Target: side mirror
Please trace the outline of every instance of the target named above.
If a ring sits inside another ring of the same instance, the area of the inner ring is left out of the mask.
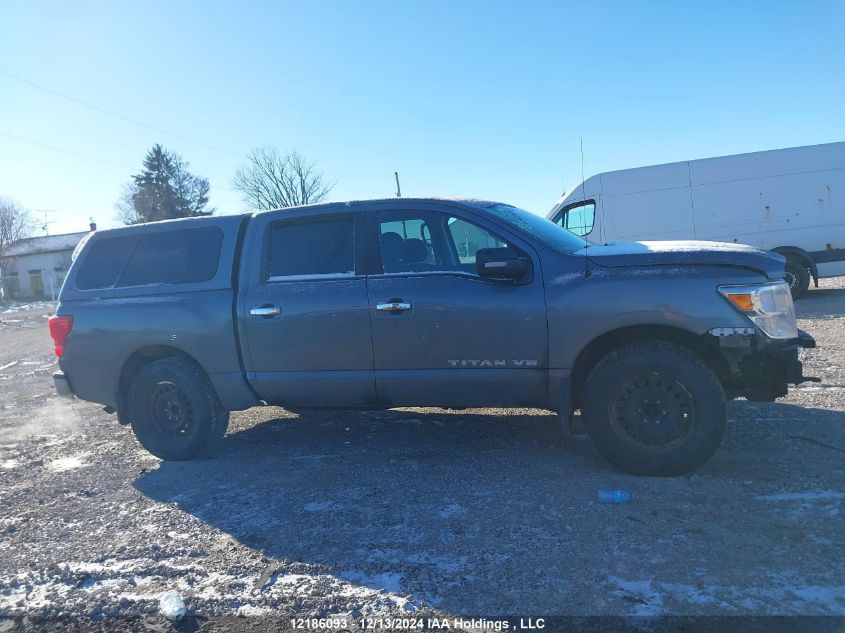
[[[530,271],[530,264],[528,259],[511,248],[501,247],[479,249],[476,254],[476,264],[478,276],[490,278],[520,279]]]

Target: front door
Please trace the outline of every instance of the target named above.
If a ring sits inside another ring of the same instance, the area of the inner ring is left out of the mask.
[[[482,217],[458,205],[396,201],[371,204],[368,240],[380,258],[368,278],[377,396],[383,406],[545,406],[548,362],[546,311],[542,278],[536,256],[531,248]],[[479,249],[507,246],[523,252],[531,261],[533,273],[519,282],[482,278],[476,274],[475,255]]]
[[[32,296],[40,297],[44,295],[44,288],[42,274],[42,270],[30,270],[29,272],[31,291]]]
[[[373,364],[366,282],[358,269],[362,254],[363,214],[340,207],[323,207],[316,209],[262,214],[253,219],[252,240],[245,248],[240,310],[243,335],[247,342],[245,363],[250,380],[261,398],[271,404],[302,406],[371,406],[375,404]]]

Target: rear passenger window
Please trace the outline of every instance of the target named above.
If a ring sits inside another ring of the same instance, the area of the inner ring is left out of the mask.
[[[117,285],[121,287],[158,284],[173,284],[196,283],[210,280],[217,272],[223,236],[222,231],[216,227],[204,227],[204,228],[147,234],[140,237],[136,246]]]
[[[81,267],[76,277],[76,285],[81,290],[89,290],[110,287],[114,285],[138,237],[133,235],[96,240],[93,244],[82,262]]]
[[[269,281],[277,281],[299,276],[330,276],[347,275],[351,276],[355,274],[354,250],[354,222],[352,218],[296,222],[280,222],[273,225],[270,232],[269,259]]]
[[[223,237],[222,231],[216,227],[201,228],[99,239],[94,243],[82,263],[75,282],[80,290],[159,284],[197,283],[210,280],[217,272]]]

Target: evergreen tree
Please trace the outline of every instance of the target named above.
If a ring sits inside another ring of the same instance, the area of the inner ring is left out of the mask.
[[[161,144],[155,144],[145,156],[142,171],[132,177],[132,181],[125,186],[123,194],[117,204],[120,219],[127,224],[135,224],[177,218],[211,215],[215,209],[206,209],[208,202],[209,180],[192,174],[187,170],[188,164],[177,153],[167,151]]]

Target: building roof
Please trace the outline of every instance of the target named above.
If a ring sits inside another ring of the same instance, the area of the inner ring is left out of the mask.
[[[78,232],[65,234],[42,236],[21,239],[14,242],[0,253],[3,257],[20,256],[54,252],[72,251],[88,232]]]

